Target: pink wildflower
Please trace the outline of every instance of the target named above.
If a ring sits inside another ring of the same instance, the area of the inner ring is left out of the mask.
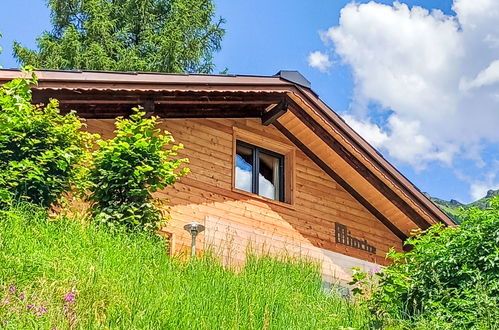
[[[10,285],[9,290],[10,294],[15,294],[16,290],[16,287],[12,285]]]
[[[64,296],[64,301],[66,301],[70,303],[74,303],[76,294],[76,292],[72,291],[68,293],[67,293],[65,297]]]
[[[20,301],[25,300],[26,296],[25,292],[22,292],[19,296],[19,299],[22,300]]]
[[[37,317],[39,317],[43,316],[43,314],[47,313],[48,309],[45,307],[43,306],[39,308],[37,314],[36,313]]]

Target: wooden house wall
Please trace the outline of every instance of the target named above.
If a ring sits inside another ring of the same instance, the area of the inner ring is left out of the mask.
[[[183,143],[185,148],[179,152],[179,157],[189,157],[191,173],[181,179],[173,186],[159,192],[157,196],[169,200],[171,220],[164,230],[172,235],[174,251],[186,251],[190,245],[190,236],[182,227],[186,222],[197,221],[207,226],[206,233],[198,235],[198,245],[222,250],[225,257],[230,257],[236,262],[242,262],[248,245],[257,250],[267,249],[271,252],[308,255],[318,261],[331,251],[334,257],[328,257],[333,264],[345,255],[373,263],[384,265],[386,252],[393,246],[400,251],[402,242],[378,220],[297,148],[273,126],[262,126],[259,119],[167,119],[162,122],[161,127],[171,132],[177,142]],[[294,148],[294,162],[293,203],[289,204],[270,200],[250,194],[236,191],[232,188],[234,135],[234,129],[259,134],[266,143],[276,142]],[[348,227],[353,237],[366,240],[377,249],[376,255],[335,243],[334,222],[340,222]],[[105,138],[111,137],[114,129],[114,120],[90,119],[86,122],[90,131],[99,133]]]

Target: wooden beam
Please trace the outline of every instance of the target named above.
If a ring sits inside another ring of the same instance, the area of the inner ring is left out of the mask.
[[[171,104],[252,104],[269,105],[279,103],[283,98],[283,93],[279,93],[271,92],[267,93],[247,92],[242,93],[209,91],[203,92],[186,92],[155,90],[87,90],[83,89],[79,90],[68,89],[54,90],[33,88],[33,103],[46,103],[51,98],[57,99],[62,103],[111,103],[115,102],[132,103],[138,103],[140,100],[153,99],[157,105],[162,103]]]
[[[263,114],[261,119],[262,123],[262,125],[267,126],[273,123],[288,111],[288,105],[285,99],[271,109]]]
[[[360,161],[354,156],[324,128],[319,124],[315,120],[290,98],[287,99],[290,105],[290,111],[299,119],[324,142],[334,151],[358,173],[363,177],[383,195],[395,205],[419,227],[423,229],[429,228],[430,224],[416,211],[384,182],[379,178]]]
[[[102,119],[113,118],[120,116],[127,116],[131,113],[131,109],[141,103],[147,114],[157,116],[161,118],[260,118],[264,109],[263,106],[257,105],[199,105],[175,105],[155,104],[151,112],[150,104],[146,109],[147,104],[143,102],[138,103],[96,104],[70,104],[62,103],[60,106],[61,111],[66,112],[74,109],[80,117],[87,118]]]
[[[153,99],[147,99],[143,101],[142,102],[142,107],[145,109],[143,109],[146,113],[149,118],[154,112],[155,110],[155,103]]]
[[[387,218],[359,193],[343,179],[330,167],[324,162],[311,150],[281,124],[277,121],[272,124],[292,142],[308,157],[316,164],[353,197],[371,213],[375,217],[381,222],[395,235],[404,242],[408,237]],[[406,250],[406,246],[404,246],[404,250]]]
[[[120,99],[112,100],[90,100],[70,99],[72,100],[66,99],[62,99],[58,100],[60,105],[61,104],[74,104],[79,105],[77,104],[94,105],[106,105],[119,104],[117,105],[126,104],[135,104],[135,106],[139,104],[144,103],[144,101],[142,101],[137,98],[138,99],[130,100],[131,99],[125,100]],[[47,103],[45,102],[33,102],[36,103]],[[37,101],[39,100],[34,100]]]
[[[271,104],[270,100],[213,100],[188,100],[190,101],[182,100],[177,100],[173,99],[171,100],[157,100],[156,102],[157,104],[180,105],[193,105],[201,104],[220,105],[218,104],[225,105],[241,105],[248,104],[263,105],[267,105]]]
[[[267,106],[272,104],[272,101],[258,100],[241,101],[233,100],[205,100],[207,101],[199,100],[186,101],[180,100],[163,100],[147,99],[145,102],[144,99],[137,98],[121,99],[87,99],[76,98],[74,99],[58,99],[59,103],[70,104],[127,104],[134,103],[138,104],[141,103],[143,104],[149,100],[156,104],[163,105],[196,105],[235,105],[237,106],[250,104],[251,105],[263,105]],[[39,98],[34,100],[39,102],[32,102],[35,103],[47,103]]]

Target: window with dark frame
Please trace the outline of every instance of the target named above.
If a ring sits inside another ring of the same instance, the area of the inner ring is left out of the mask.
[[[235,184],[235,188],[245,191],[257,194],[264,197],[283,202],[284,200],[284,156],[269,150],[262,148],[240,141],[236,141]]]

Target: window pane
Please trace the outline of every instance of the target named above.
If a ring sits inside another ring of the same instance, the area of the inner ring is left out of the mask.
[[[252,175],[253,169],[253,149],[237,144],[236,149],[236,167],[235,188],[250,192],[254,192],[253,185]]]
[[[280,170],[280,158],[266,154],[262,152],[259,152],[259,173],[258,177],[259,185],[259,195],[276,200],[281,200],[280,191],[280,184],[279,179],[281,175]]]

